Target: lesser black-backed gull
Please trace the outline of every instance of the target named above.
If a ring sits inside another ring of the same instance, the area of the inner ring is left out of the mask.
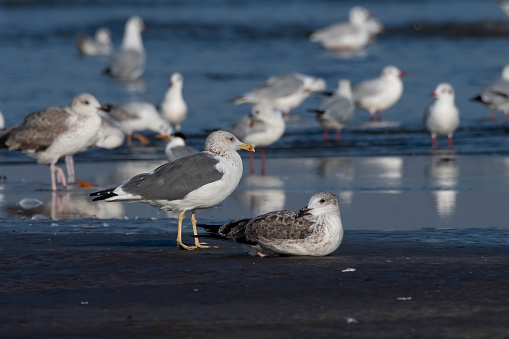
[[[180,248],[188,250],[200,247],[210,247],[199,244],[198,238],[195,238],[195,246],[188,246],[183,244],[181,235],[183,218],[186,211],[192,211],[191,219],[195,236],[197,234],[195,214],[196,210],[209,208],[218,205],[232,193],[237,186],[241,178],[243,169],[241,158],[236,151],[240,149],[254,151],[253,146],[241,142],[231,133],[223,131],[215,131],[208,136],[205,143],[205,151],[179,159],[163,165],[148,173],[143,173],[135,176],[120,186],[90,194],[97,197],[93,200],[120,201],[131,201],[149,204],[166,211],[179,211],[177,244]]]
[[[63,170],[55,165],[60,157],[74,154],[83,151],[97,134],[101,124],[101,118],[98,113],[98,109],[104,109],[99,103],[95,97],[89,94],[80,94],[73,99],[69,107],[52,107],[42,111],[33,113],[25,117],[21,125],[10,128],[0,136],[0,148],[6,148],[23,152],[28,156],[36,159],[38,163],[50,164],[52,190],[55,191],[57,181],[66,187],[67,183]]]
[[[227,239],[241,243],[247,246],[249,252],[261,256],[285,255],[314,256],[325,256],[333,252],[338,248],[342,241],[344,233],[340,215],[338,199],[334,194],[327,192],[321,192],[313,195],[310,199],[308,205],[297,212],[286,210],[266,213],[257,217],[232,221],[221,226],[201,225],[211,232]]]

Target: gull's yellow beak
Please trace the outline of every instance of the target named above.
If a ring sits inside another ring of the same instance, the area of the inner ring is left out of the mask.
[[[238,146],[239,149],[243,149],[250,152],[255,152],[255,148],[251,145],[246,143],[243,143]]]

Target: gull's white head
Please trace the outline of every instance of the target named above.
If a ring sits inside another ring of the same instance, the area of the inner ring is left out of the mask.
[[[349,79],[340,79],[338,82],[338,84],[337,93],[342,96],[347,97],[352,97],[351,82]]]
[[[509,82],[509,65],[507,65],[503,68],[502,73],[502,74],[501,78],[505,80],[508,80]]]
[[[98,100],[92,95],[87,93],[85,93],[75,96],[71,102],[71,108],[75,113],[83,115],[90,115],[97,114],[97,110],[102,108],[102,107]]]
[[[169,86],[173,87],[174,86],[178,85],[182,85],[184,80],[182,74],[178,72],[176,72],[171,75]]]
[[[107,28],[101,28],[96,31],[95,36],[96,41],[104,44],[109,45],[112,43],[111,38],[111,33],[109,29]]]
[[[386,66],[382,71],[381,75],[385,78],[400,78],[406,76],[406,74],[398,69],[397,67],[393,66]]]
[[[267,122],[273,119],[281,118],[282,120],[282,112],[276,109],[271,106],[262,104],[258,104],[253,106],[249,116],[252,120],[262,122]]]
[[[360,6],[356,6],[352,8],[351,9],[349,13],[349,21],[354,24],[363,24],[371,17],[371,13],[365,8]]]
[[[228,132],[224,131],[215,131],[210,134],[207,138],[205,142],[205,150],[218,155],[226,155],[230,153],[235,152],[240,149],[243,149],[249,151],[254,152],[254,147],[249,144],[244,143],[239,140],[232,134]]]
[[[430,96],[435,97],[439,100],[445,99],[446,100],[454,100],[454,90],[452,86],[448,83],[441,83],[436,87],[435,91],[430,94]]]
[[[131,30],[136,31],[139,33],[140,33],[145,30],[144,22],[142,18],[138,16],[132,16],[127,20],[125,28],[127,30]]]
[[[320,192],[313,195],[310,199],[307,206],[303,208],[299,211],[299,216],[308,215],[318,216],[323,214],[330,213],[339,213],[339,202],[337,196],[332,193],[328,192]]]

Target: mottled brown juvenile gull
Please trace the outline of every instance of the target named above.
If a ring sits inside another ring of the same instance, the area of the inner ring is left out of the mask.
[[[25,117],[22,124],[8,129],[0,138],[0,148],[6,148],[23,152],[28,156],[36,159],[38,163],[50,164],[52,190],[55,191],[57,181],[66,187],[67,183],[63,170],[55,165],[60,157],[74,154],[83,151],[97,134],[101,124],[101,118],[98,113],[98,109],[104,109],[99,103],[95,97],[89,94],[80,94],[73,99],[69,107],[52,107],[42,111],[33,113]]]
[[[191,219],[195,236],[197,234],[195,214],[196,210],[209,208],[218,205],[232,193],[241,179],[243,168],[241,159],[236,150],[241,149],[254,152],[253,146],[241,142],[231,133],[223,131],[216,131],[209,135],[205,143],[205,151],[197,154],[191,155],[163,165],[148,173],[143,173],[135,176],[121,186],[89,194],[98,197],[93,200],[120,201],[129,201],[146,203],[166,211],[179,211],[177,245],[181,248],[187,250],[210,247],[201,245],[196,237],[194,246],[187,246],[182,243],[181,235],[183,218],[186,211],[192,211]]]
[[[206,229],[223,237],[246,245],[250,253],[262,256],[284,255],[315,256],[325,256],[335,251],[341,243],[344,233],[340,215],[338,199],[334,194],[327,192],[321,192],[313,195],[310,199],[308,205],[298,212],[285,210],[267,213],[257,217],[232,221],[219,227],[201,225]]]
[[[141,33],[144,29],[144,22],[139,16],[133,16],[126,22],[124,35],[121,47],[118,51],[114,53],[108,67],[104,71],[104,73],[120,80],[126,80],[130,81],[137,80],[143,74],[145,66],[145,52],[141,35]]]

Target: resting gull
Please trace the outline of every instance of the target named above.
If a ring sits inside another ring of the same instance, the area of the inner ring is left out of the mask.
[[[179,132],[181,128],[181,125],[186,118],[187,112],[187,105],[182,95],[183,81],[184,81],[183,76],[177,72],[172,74],[168,89],[163,100],[160,105],[159,109],[162,117],[167,121]]]
[[[437,98],[437,99],[434,103],[428,106],[424,113],[424,122],[426,127],[430,133],[432,138],[432,145],[434,150],[437,144],[436,137],[439,136],[448,136],[449,149],[453,147],[453,134],[458,127],[460,122],[459,111],[454,102],[454,89],[449,83],[440,83],[432,94],[430,95]]]
[[[166,139],[168,142],[165,148],[165,154],[168,161],[171,162],[180,158],[198,153],[199,151],[193,148],[186,145],[186,137],[182,132],[177,132],[170,135],[158,135],[157,137]]]
[[[250,253],[262,256],[284,255],[315,256],[326,256],[335,251],[341,244],[344,232],[341,220],[338,200],[336,196],[329,192],[321,192],[313,195],[310,199],[308,205],[298,212],[286,210],[266,213],[257,217],[232,221],[220,226],[200,225],[211,232],[220,236],[246,245]]]
[[[262,167],[261,172],[263,176],[265,172],[265,148],[278,141],[283,135],[285,131],[285,122],[282,115],[282,112],[270,106],[259,104],[252,107],[251,113],[238,120],[231,132],[238,138],[250,144],[254,147],[260,147],[261,151]],[[250,153],[250,173],[254,175],[254,153]]]
[[[319,109],[311,111],[317,114],[316,119],[324,129],[324,140],[328,140],[328,129],[336,129],[336,141],[340,139],[342,129],[352,118],[355,106],[354,107],[350,81],[347,79],[341,79],[338,83],[338,89],[330,96],[325,98]]]
[[[139,79],[144,72],[145,64],[145,52],[141,35],[141,33],[144,29],[144,24],[142,19],[137,16],[132,16],[126,23],[122,44],[120,49],[114,53],[108,67],[104,71],[104,73],[120,80],[126,80],[131,81]]]
[[[127,143],[129,147],[131,146],[133,137],[138,139],[145,144],[150,144],[147,138],[141,135],[132,133],[139,131],[149,130],[159,134],[171,134],[172,129],[168,122],[163,119],[153,104],[146,102],[130,102],[117,107],[109,106],[110,108],[106,116],[118,127],[127,134]]]
[[[101,124],[101,119],[98,113],[98,109],[106,109],[98,103],[95,97],[89,94],[80,94],[73,99],[69,107],[52,107],[45,110],[33,113],[25,117],[21,125],[10,128],[0,136],[0,148],[6,148],[23,152],[28,156],[36,159],[38,163],[50,164],[52,190],[55,191],[57,181],[66,187],[67,183],[63,170],[55,165],[60,157],[74,154],[83,151],[97,134]]]
[[[495,120],[496,116],[495,111],[499,110],[504,112],[504,119],[507,120],[509,119],[509,65],[506,65],[503,69],[501,79],[494,82],[485,87],[476,97],[472,98],[472,101],[478,101],[482,103],[491,110],[490,120]]]
[[[326,85],[324,80],[320,78],[316,78],[298,73],[288,73],[270,77],[256,88],[244,94],[240,97],[234,100],[235,104],[263,104],[271,106],[282,111],[288,116],[290,111],[298,106],[309,96],[311,92],[320,92],[325,90]]]
[[[195,246],[188,246],[183,244],[181,235],[183,218],[186,211],[192,211],[191,222],[196,236],[196,221],[195,214],[196,210],[209,208],[218,205],[232,193],[239,183],[243,170],[242,161],[236,150],[241,149],[254,152],[253,146],[241,142],[231,133],[223,131],[215,131],[208,136],[205,143],[205,151],[179,159],[163,165],[148,173],[143,173],[135,176],[120,186],[89,194],[97,197],[93,200],[120,201],[131,201],[149,204],[166,211],[179,211],[177,245],[181,248],[187,250],[210,247],[199,244],[198,238],[195,238]]]
[[[314,42],[318,42],[322,44],[324,48],[340,52],[355,50],[360,50],[369,42],[372,35],[373,28],[369,26],[368,21],[372,14],[366,9],[359,6],[354,6],[349,13],[349,22],[343,23],[337,23],[316,31],[310,35],[310,41]]]
[[[83,33],[78,33],[76,37],[76,45],[78,49],[82,55],[107,55],[111,54],[113,47],[112,48],[111,33],[108,28],[101,28],[96,31],[94,38],[88,37],[82,34]]]
[[[400,78],[405,76],[405,73],[400,71],[396,66],[386,66],[382,71],[380,77],[362,82],[353,88],[353,95],[356,106],[369,112],[370,116],[370,121],[374,121],[376,113],[378,122],[382,120],[381,112],[393,106],[400,98],[403,92],[403,84]]]

